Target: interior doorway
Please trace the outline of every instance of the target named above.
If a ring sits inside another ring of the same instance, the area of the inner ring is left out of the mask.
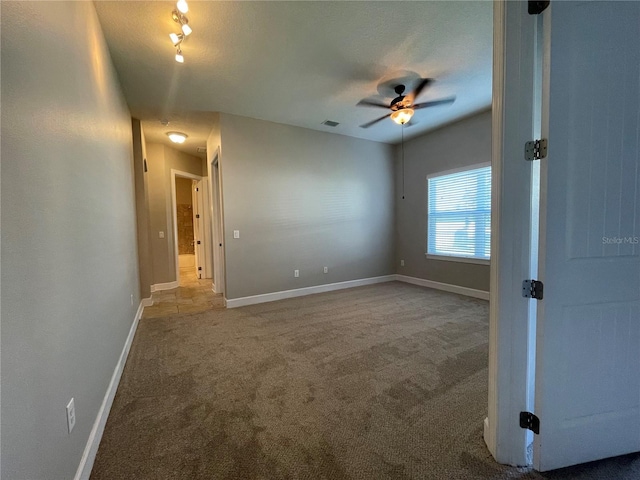
[[[200,176],[178,171],[172,169],[171,174],[172,184],[172,215],[176,280],[182,286],[200,281],[204,278],[204,268],[206,241],[203,224],[204,220],[203,215],[206,184]]]
[[[194,276],[198,278],[195,256],[195,245],[197,222],[194,221],[194,198],[195,180],[182,177],[176,177],[175,181],[176,197],[176,215],[175,222],[177,231],[178,259],[178,279],[181,280],[186,276]]]

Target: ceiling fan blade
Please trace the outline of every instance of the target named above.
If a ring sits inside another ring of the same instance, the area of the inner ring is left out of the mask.
[[[389,105],[383,103],[378,101],[374,101],[363,99],[356,104],[356,106],[366,106],[375,107],[390,108]]]
[[[444,104],[450,104],[454,102],[456,97],[450,97],[448,98],[442,99],[413,105],[412,107],[414,110],[417,109],[425,108]]]
[[[425,78],[420,80],[420,81],[416,86],[413,91],[409,94],[407,96],[411,102],[412,104],[415,100],[426,87],[433,82],[433,79],[429,78]]]
[[[369,122],[359,126],[362,128],[368,128],[373,125],[386,118],[390,116],[392,114],[390,113],[388,114],[383,116],[370,122]]]

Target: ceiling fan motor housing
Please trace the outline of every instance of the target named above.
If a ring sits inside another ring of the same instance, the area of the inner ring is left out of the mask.
[[[391,110],[394,111],[400,110],[406,106],[404,102],[405,97],[406,96],[402,95],[405,89],[404,85],[400,84],[395,87],[394,91],[399,96],[392,100],[390,107]]]

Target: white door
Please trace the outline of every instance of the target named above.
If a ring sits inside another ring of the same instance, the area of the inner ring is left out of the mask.
[[[543,97],[543,134],[549,141],[547,158],[541,161],[541,223],[539,275],[544,282],[544,299],[538,302],[538,315],[535,413],[540,418],[540,433],[535,437],[534,467],[543,471],[640,450],[640,71],[640,2],[575,2],[553,1],[544,14],[546,68]]]
[[[193,183],[192,194],[193,214],[195,263],[196,275],[198,279],[202,278],[204,255],[204,248],[203,207],[203,180],[194,180]]]

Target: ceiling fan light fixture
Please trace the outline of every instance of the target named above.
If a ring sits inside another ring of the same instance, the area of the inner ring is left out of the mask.
[[[187,137],[189,137],[185,134],[180,132],[168,132],[167,135],[172,142],[180,144],[184,143]]]
[[[415,111],[411,108],[403,108],[392,113],[391,118],[394,122],[400,125],[403,125],[409,122],[413,115]]]
[[[181,49],[178,48],[175,57],[176,62],[180,63],[184,63],[184,57],[182,54]],[[183,142],[178,142],[181,143]]]

